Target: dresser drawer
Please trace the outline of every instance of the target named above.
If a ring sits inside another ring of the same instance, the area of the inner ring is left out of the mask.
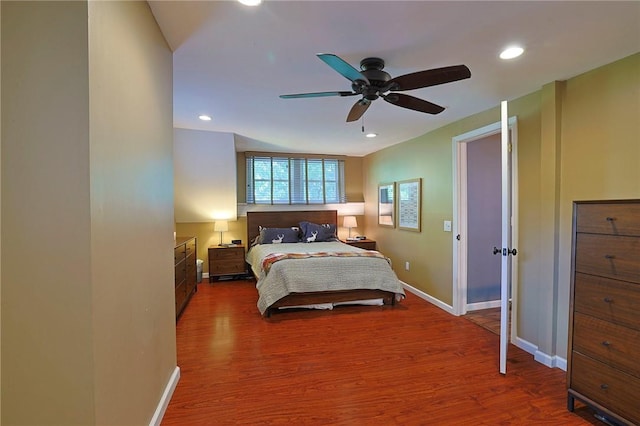
[[[244,260],[244,247],[229,247],[231,248],[210,249],[210,257],[213,259],[222,261],[227,260],[240,259]]]
[[[623,417],[636,423],[640,423],[640,404],[638,404],[638,395],[640,395],[640,379],[622,372],[574,351],[572,355],[571,368],[571,381],[569,387]]]
[[[590,204],[577,204],[576,219],[577,232],[605,234],[619,235],[640,236],[640,222],[638,219],[640,216],[640,204],[636,203],[624,203],[610,204],[606,203]]]
[[[575,271],[633,282],[640,283],[640,238],[632,237],[577,233],[576,237],[575,260]]]
[[[186,300],[187,296],[187,290],[186,283],[183,282],[175,288],[175,298],[176,312],[176,316],[178,315],[182,308],[182,307]]]
[[[180,246],[174,248],[174,263],[177,263],[184,259],[186,254],[184,245],[180,245]]]
[[[191,240],[190,240],[185,244],[186,248],[186,254],[187,258],[189,256],[195,255],[196,247],[196,241],[197,240],[193,239]]]
[[[239,261],[235,261],[231,262],[227,261],[217,261],[213,263],[210,263],[210,274],[219,275],[226,275],[241,274],[246,272],[244,260]]]
[[[186,280],[186,265],[184,261],[183,261],[176,265],[175,264],[175,269],[174,273],[175,283],[176,286]]]
[[[613,367],[640,378],[640,331],[635,330],[605,321],[577,312],[574,316],[573,331],[573,349],[576,351],[606,363]]]
[[[640,285],[580,273],[576,273],[574,287],[574,307],[576,311],[632,328],[640,331]]]

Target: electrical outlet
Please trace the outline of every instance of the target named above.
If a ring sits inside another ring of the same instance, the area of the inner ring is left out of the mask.
[[[405,264],[405,270],[408,271],[410,270],[410,265],[409,261],[406,261]]]

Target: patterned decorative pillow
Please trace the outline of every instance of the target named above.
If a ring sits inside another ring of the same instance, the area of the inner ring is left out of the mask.
[[[300,222],[300,227],[302,231],[302,242],[318,242],[335,241],[337,240],[336,229],[336,224],[317,224],[309,222]]]
[[[296,243],[300,241],[300,232],[299,228],[295,227],[285,228],[270,228],[260,227],[259,244],[266,244],[289,243]]]

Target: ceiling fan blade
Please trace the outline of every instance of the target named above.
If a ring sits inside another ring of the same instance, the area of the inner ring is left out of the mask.
[[[356,121],[361,118],[363,114],[364,114],[371,104],[371,101],[365,99],[361,99],[354,104],[349,113],[347,117],[346,122],[351,122]]]
[[[399,91],[411,90],[421,88],[447,83],[464,79],[470,78],[471,74],[469,68],[463,65],[452,66],[422,71],[403,75],[394,78],[388,81],[386,86],[388,90]]]
[[[357,93],[345,91],[335,91],[331,92],[322,92],[308,93],[294,94],[280,95],[279,97],[284,99],[301,98],[323,97],[340,96],[344,97],[345,96],[350,96],[357,95]]]
[[[317,56],[328,65],[336,71],[351,81],[354,82],[359,80],[369,84],[369,81],[366,76],[365,76],[352,66],[348,63],[339,57],[333,54],[318,54]]]
[[[408,95],[397,93],[391,93],[383,97],[385,101],[386,101],[397,106],[421,112],[432,114],[440,114],[445,108],[436,104],[424,100]]]

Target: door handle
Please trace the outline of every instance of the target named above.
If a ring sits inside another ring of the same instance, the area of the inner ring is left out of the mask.
[[[517,255],[517,249],[500,249],[494,246],[493,249],[493,255],[499,254],[500,252],[504,256],[510,255],[515,256]]]

